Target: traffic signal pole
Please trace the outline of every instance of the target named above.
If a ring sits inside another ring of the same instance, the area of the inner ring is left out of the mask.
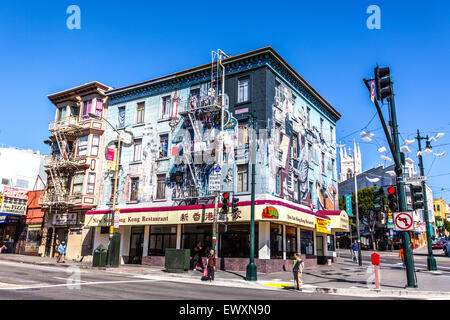
[[[404,252],[406,270],[407,278],[407,286],[405,287],[416,288],[417,286],[414,271],[414,265],[412,253],[411,242],[410,236],[408,231],[402,231],[402,244]],[[396,116],[395,102],[393,88],[392,83],[391,86],[392,94],[388,99],[390,110],[390,121],[392,132],[392,138],[397,159],[401,159],[399,138],[397,117]],[[397,176],[397,187],[399,198],[399,207],[400,211],[406,211],[407,209],[405,187],[404,179],[403,174],[403,170],[402,166],[396,163],[395,167],[395,171]]]
[[[422,184],[424,203],[424,215],[426,226],[427,247],[428,251],[427,262],[427,267],[428,271],[437,271],[437,264],[432,252],[431,233],[431,228],[429,220],[428,209],[427,197],[426,188],[426,184],[423,179]],[[420,136],[419,130],[417,130],[417,136],[416,138],[418,142],[419,158],[419,162],[420,176],[424,176],[423,158],[420,152],[421,150],[421,140],[424,139],[428,140],[428,139]]]

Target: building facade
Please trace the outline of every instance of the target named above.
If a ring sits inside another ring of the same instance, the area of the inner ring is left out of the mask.
[[[81,260],[91,257],[92,236],[89,229],[84,228],[85,213],[97,206],[99,186],[101,179],[101,167],[104,154],[104,133],[107,124],[103,118],[107,115],[107,98],[104,93],[112,88],[97,82],[92,82],[47,96],[56,108],[55,117],[49,124],[50,138],[44,142],[51,146],[51,156],[45,164],[48,175],[47,187],[40,201],[45,215],[40,252],[47,256],[54,256],[56,247],[64,239],[67,243],[67,259]]]
[[[300,252],[312,263],[321,262],[335,251],[334,231],[347,229],[349,217],[338,211],[335,126],[340,114],[327,102],[271,48],[267,47],[145,82],[105,92],[109,100],[108,119],[122,134],[123,144],[119,151],[120,166],[118,174],[117,205],[120,210],[121,257],[124,263],[138,263],[164,265],[164,249],[169,248],[193,248],[199,240],[205,247],[212,247],[213,225],[217,225],[217,252],[222,268],[230,270],[245,270],[249,257],[251,192],[251,164],[255,162],[255,211],[256,231],[255,244],[258,269],[264,272],[281,269],[294,252]],[[101,244],[108,245],[108,228],[112,223],[112,202],[114,191],[115,173],[104,158],[98,210],[86,213],[85,225],[95,231],[94,248]],[[235,214],[214,214],[214,193],[210,177],[216,172],[221,174],[220,182],[222,190],[230,192],[239,199],[239,211]],[[105,134],[107,146],[117,146],[117,133],[108,127]],[[257,135],[253,136],[252,112],[256,115]]]

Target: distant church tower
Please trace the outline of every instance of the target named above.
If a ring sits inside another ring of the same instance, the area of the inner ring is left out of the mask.
[[[354,154],[350,155],[350,146],[348,155],[345,146],[341,146],[339,154],[340,172],[340,182],[350,179],[355,175],[354,166],[356,170],[356,174],[360,174],[362,171],[362,167],[361,154],[359,146],[359,143],[357,147],[355,142],[354,140],[353,147],[353,153]],[[354,163],[353,157],[355,157],[355,167],[353,161]]]

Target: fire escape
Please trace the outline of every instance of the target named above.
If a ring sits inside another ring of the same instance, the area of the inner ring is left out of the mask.
[[[225,74],[225,69],[221,61],[226,56],[224,52],[219,49],[218,52],[212,51],[211,76],[210,82],[197,89],[191,90],[188,100],[181,101],[181,111],[177,113],[181,118],[178,123],[183,123],[178,129],[184,128],[190,132],[193,132],[194,141],[189,141],[191,137],[181,137],[178,133],[174,134],[174,143],[181,142],[183,145],[183,154],[179,156],[181,159],[182,164],[178,165],[177,170],[174,175],[178,181],[182,181],[182,185],[175,192],[174,200],[181,200],[187,203],[197,203],[201,199],[206,200],[213,199],[214,195],[208,189],[208,179],[217,160],[217,156],[218,148],[222,146],[216,138],[222,132],[222,125],[221,121],[224,117],[224,108],[228,108],[229,104],[228,97],[224,92]]]
[[[76,201],[80,199],[81,195],[70,195],[71,180],[75,172],[84,170],[90,166],[86,162],[86,156],[77,156],[75,146],[78,138],[83,135],[83,125],[78,120],[78,116],[70,116],[65,119],[56,122],[51,120],[49,127],[49,131],[53,133],[49,142],[52,150],[52,154],[44,164],[49,176],[48,187],[46,191],[42,196],[41,201],[43,207],[59,209],[67,209],[72,206],[74,206]]]

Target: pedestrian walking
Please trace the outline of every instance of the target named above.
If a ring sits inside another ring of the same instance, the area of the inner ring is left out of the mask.
[[[359,263],[359,258],[358,253],[359,249],[358,244],[356,240],[354,240],[354,243],[352,245],[352,249],[356,263]]]
[[[208,257],[207,268],[208,274],[208,278],[210,281],[210,282],[214,280],[214,275],[216,267],[216,260],[214,250],[210,250],[210,253]]]
[[[58,252],[59,254],[57,259],[57,263],[61,263],[59,262],[65,263],[65,259],[66,249],[67,247],[65,241],[62,241],[60,245],[58,247]]]
[[[399,256],[398,256],[402,261],[404,267],[405,265],[404,256],[404,252],[402,247],[399,252]]]
[[[294,255],[293,276],[294,274],[294,283],[296,290],[301,290],[302,288],[303,283],[302,280],[302,274],[304,266],[304,262],[296,252]]]

